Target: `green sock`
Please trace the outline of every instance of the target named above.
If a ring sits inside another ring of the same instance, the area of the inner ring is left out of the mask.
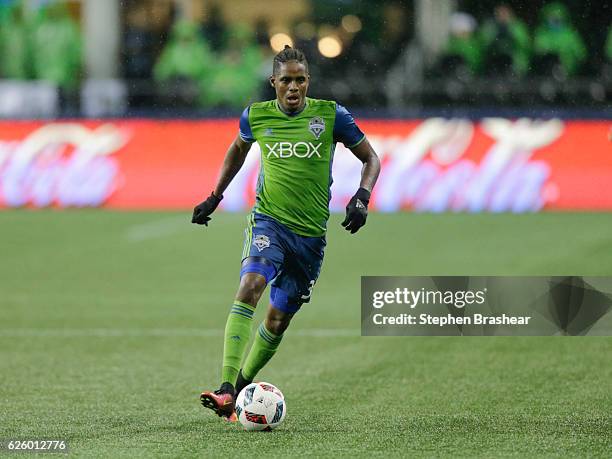
[[[255,310],[254,306],[235,300],[226,323],[225,331],[222,376],[222,383],[228,382],[235,385],[238,374],[246,347],[250,339],[252,324],[252,318]]]
[[[272,357],[275,353],[282,339],[282,334],[278,336],[268,331],[262,322],[259,327],[252,346],[246,359],[242,369],[243,376],[248,380],[252,380],[256,375],[266,364]]]

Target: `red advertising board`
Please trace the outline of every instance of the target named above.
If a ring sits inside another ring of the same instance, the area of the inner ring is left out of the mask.
[[[372,201],[372,208],[382,211],[412,210],[437,212],[452,211],[532,212],[544,209],[612,210],[612,143],[608,140],[609,121],[512,120],[492,118],[474,122],[467,120],[432,118],[414,121],[364,120],[358,122],[381,157],[382,171]],[[19,122],[0,122],[0,207],[72,207],[99,206],[128,209],[157,209],[190,208],[212,190],[227,147],[237,134],[237,120],[173,121],[143,120],[117,120],[113,121]],[[358,186],[361,164],[345,147],[338,145],[333,166],[332,209],[341,210]],[[252,149],[243,168],[226,193],[222,206],[227,210],[243,210],[252,205],[260,152],[256,144]]]

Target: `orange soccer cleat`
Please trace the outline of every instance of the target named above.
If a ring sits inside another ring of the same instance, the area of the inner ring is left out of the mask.
[[[200,397],[201,404],[206,408],[213,410],[218,416],[222,417],[231,422],[235,422],[237,419],[234,408],[235,408],[235,399],[232,393],[217,390],[213,392],[206,391],[201,394]]]

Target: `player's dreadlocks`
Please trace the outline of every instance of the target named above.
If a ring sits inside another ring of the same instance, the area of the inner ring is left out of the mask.
[[[281,64],[286,63],[290,61],[295,61],[305,66],[307,73],[308,71],[308,63],[306,58],[304,54],[301,50],[294,48],[288,45],[285,45],[284,49],[277,54],[274,58],[273,63],[273,74],[279,74]]]

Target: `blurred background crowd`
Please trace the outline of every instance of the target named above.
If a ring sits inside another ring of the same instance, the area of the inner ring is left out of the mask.
[[[612,6],[607,1],[473,0],[323,0],[266,1],[238,0],[0,0],[0,116],[51,116],[61,114],[112,116],[155,110],[159,112],[222,110],[233,114],[250,101],[274,96],[267,82],[273,57],[286,43],[303,49],[310,60],[311,96],[336,99],[349,106],[393,110],[415,107],[480,106],[532,107],[536,106],[609,107],[612,94]]]

